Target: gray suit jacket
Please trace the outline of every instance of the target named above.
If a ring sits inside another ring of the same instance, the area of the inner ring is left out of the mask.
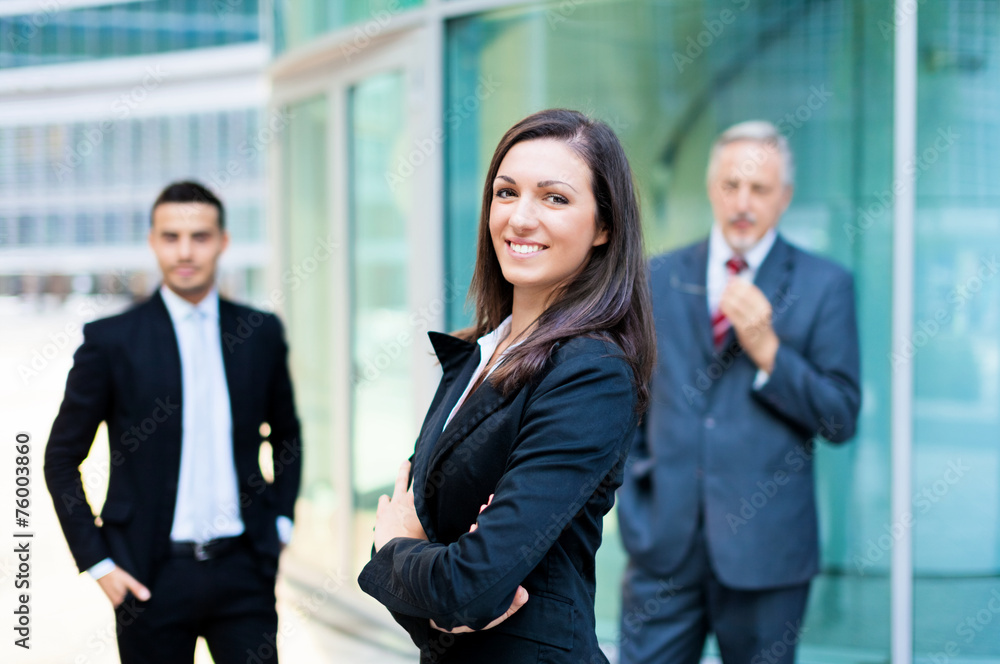
[[[758,389],[753,388],[757,369],[735,341],[732,329],[722,352],[714,349],[706,297],[707,241],[657,257],[651,261],[651,285],[658,344],[658,362],[652,381],[650,408],[635,441],[619,498],[619,521],[624,544],[633,562],[654,574],[668,576],[681,564],[701,523],[715,573],[726,586],[743,589],[761,589],[806,582],[818,572],[818,535],[813,473],[814,436],[833,442],[844,442],[853,436],[860,404],[859,351],[852,276],[841,267],[793,247],[778,236],[754,280],[773,306],[772,323],[781,343],[770,379]]]

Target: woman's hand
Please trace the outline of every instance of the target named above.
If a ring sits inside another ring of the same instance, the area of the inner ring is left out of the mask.
[[[385,495],[380,496],[377,507],[376,520],[374,531],[374,543],[376,551],[380,550],[387,542],[396,537],[407,537],[417,539],[428,540],[427,536],[416,514],[412,487],[408,488],[410,465],[409,461],[404,461],[401,465],[396,479],[392,499]]]
[[[491,503],[494,497],[494,494],[490,494],[487,503],[482,505],[479,510],[480,515]],[[474,532],[478,527],[478,523],[474,522],[470,527],[469,531],[470,533]]]
[[[512,603],[506,612],[485,626],[483,630],[487,630],[497,626],[509,618],[515,613],[527,602],[529,597],[528,593],[522,586],[518,586]],[[431,618],[430,623],[431,627],[440,631],[455,634],[469,633],[482,630],[475,630],[467,626],[460,626],[450,629],[444,629],[440,627]]]
[[[485,626],[483,630],[490,629],[500,624],[517,612],[527,601],[529,596],[527,592],[522,586],[518,586],[512,603],[506,612]],[[459,626],[452,629],[444,629],[440,627],[431,618],[430,623],[431,627],[440,631],[454,634],[467,633],[478,631],[466,626]],[[482,505],[479,510],[479,515],[490,505],[495,495],[490,493],[487,503]],[[478,523],[474,523],[470,526],[469,533],[475,532],[478,527]]]

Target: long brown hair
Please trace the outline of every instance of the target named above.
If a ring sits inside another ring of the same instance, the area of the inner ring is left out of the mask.
[[[476,265],[468,295],[475,307],[475,325],[461,335],[472,341],[497,328],[512,311],[513,287],[503,276],[488,227],[494,180],[506,153],[518,142],[544,138],[563,140],[588,166],[591,173],[591,185],[597,206],[597,227],[608,232],[608,242],[592,248],[586,266],[557,294],[525,341],[511,350],[489,379],[505,395],[522,387],[544,367],[557,343],[581,336],[611,339],[622,349],[624,358],[631,365],[639,412],[644,411],[648,402],[648,385],[655,358],[655,341],[644,256],[639,208],[631,171],[623,148],[609,125],[569,109],[548,109],[526,117],[506,132],[496,149],[487,172],[482,201]]]

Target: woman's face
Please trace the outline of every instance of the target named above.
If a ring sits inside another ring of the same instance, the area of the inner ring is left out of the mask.
[[[565,284],[584,268],[592,247],[608,242],[607,230],[599,230],[596,219],[596,204],[591,187],[590,167],[562,141],[542,138],[517,143],[505,154],[493,183],[493,196],[490,208],[489,225],[493,244],[505,279],[514,286],[515,295],[528,296],[547,302],[556,289]]]

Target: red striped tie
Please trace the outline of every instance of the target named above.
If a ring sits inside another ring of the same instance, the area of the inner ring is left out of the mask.
[[[712,325],[714,346],[717,350],[721,349],[727,333],[731,326],[730,320],[718,309],[713,315],[711,321]],[[739,274],[749,267],[744,258],[735,256],[726,261],[726,267],[730,275],[734,276]]]

